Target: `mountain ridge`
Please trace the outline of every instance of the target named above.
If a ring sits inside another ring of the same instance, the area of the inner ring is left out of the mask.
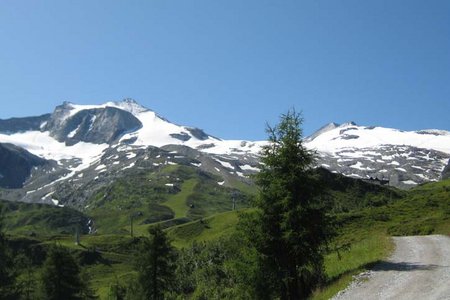
[[[64,185],[65,195],[93,194],[67,191],[67,183],[79,181],[85,183],[72,186],[76,189],[84,189],[90,180],[95,183],[88,186],[94,193],[102,184],[100,179],[111,172],[116,175],[104,179],[112,180],[124,172],[136,168],[150,168],[154,164],[177,164],[184,163],[222,177],[221,183],[232,188],[232,182],[248,182],[248,176],[258,171],[260,166],[258,156],[261,147],[267,145],[267,141],[224,140],[213,136],[195,127],[178,125],[169,121],[152,110],[144,107],[134,100],[129,98],[122,101],[113,101],[98,105],[80,105],[68,102],[56,107],[53,113],[35,117],[0,120],[0,143],[10,143],[22,148],[34,155],[53,162],[54,168],[37,175],[21,189],[9,193],[5,198],[33,202],[59,203],[61,199],[52,199],[53,195]],[[396,129],[371,126],[360,126],[353,122],[343,124],[329,123],[305,139],[305,146],[317,152],[317,164],[333,172],[369,181],[386,182],[397,187],[408,188],[424,182],[439,180],[450,158],[450,132],[439,130],[402,131]],[[147,153],[153,149],[171,149],[159,154],[165,157],[164,161]],[[70,203],[82,202],[89,196],[70,196]]]

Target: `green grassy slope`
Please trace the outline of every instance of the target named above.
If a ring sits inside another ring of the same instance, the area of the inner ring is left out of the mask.
[[[76,210],[65,207],[58,207],[50,205],[40,204],[33,204],[0,200],[0,208],[3,212],[3,221],[6,231],[11,234],[21,235],[46,236],[61,234],[70,234],[74,232],[77,225],[81,232],[87,232],[87,223],[89,218],[84,214]]]
[[[450,179],[445,181],[424,184],[404,193],[403,198],[384,206],[366,208],[361,210],[338,215],[341,231],[340,235],[336,241],[336,245],[342,245],[347,244],[351,245],[350,249],[341,253],[341,259],[335,252],[328,255],[325,260],[327,274],[330,279],[328,286],[318,291],[313,295],[313,299],[329,299],[340,290],[344,289],[350,282],[353,276],[365,270],[379,261],[386,258],[393,249],[392,243],[388,237],[392,235],[420,235],[437,233],[450,235]]]
[[[358,211],[341,214],[340,217],[341,226],[346,227],[346,232],[349,236],[354,232],[359,232],[362,230],[375,229],[381,232],[391,235],[419,235],[437,233],[450,234],[450,180],[446,180],[440,182],[428,183],[417,187],[407,192],[402,199],[384,206],[368,208]]]
[[[238,222],[238,211],[231,211],[229,212],[221,213],[207,218],[176,226],[168,229],[168,233],[173,242],[173,245],[179,248],[190,246],[194,241],[208,241],[216,239],[223,236],[232,234],[235,230],[236,225]]]
[[[136,237],[145,234],[147,227],[158,222],[165,226],[174,245],[179,248],[190,246],[193,241],[211,241],[234,232],[239,219],[239,213],[251,209],[231,210],[230,194],[232,190],[217,185],[217,178],[208,175],[193,173],[192,169],[176,166],[169,166],[157,174],[142,173],[140,178],[133,179],[129,182],[119,182],[104,190],[102,195],[97,195],[93,200],[91,209],[86,210],[88,217],[72,209],[33,204],[2,202],[5,211],[4,222],[8,234],[14,236],[29,235],[32,230],[37,233],[36,238],[16,238],[16,245],[32,245],[36,248],[54,243],[58,243],[72,249],[83,263],[83,266],[92,279],[93,287],[102,299],[107,299],[107,293],[111,284],[117,280],[124,280],[133,274],[132,260],[134,247],[138,239],[129,237],[129,214],[140,212],[134,219]],[[337,185],[330,193],[336,203],[344,203],[338,216],[340,234],[333,246],[339,247],[345,244],[350,244],[350,250],[330,254],[325,258],[326,270],[329,279],[327,287],[319,291],[313,296],[317,299],[325,299],[346,286],[353,275],[358,273],[387,256],[392,248],[388,235],[399,235],[439,233],[450,234],[450,180],[422,185],[406,192],[401,192],[378,186],[374,187],[368,186],[364,183],[354,183],[344,178],[343,187]],[[73,225],[67,223],[68,219],[79,218],[86,219],[93,216],[99,229],[98,235],[82,235],[80,245],[75,245],[73,235]],[[152,196],[146,192],[147,187],[138,188],[144,181],[155,183],[149,187],[153,192],[162,187],[162,193]],[[242,191],[240,197],[242,205],[252,197]],[[94,205],[97,201],[103,201],[104,208]],[[128,201],[138,205],[126,207]],[[360,205],[355,201],[359,198],[365,205]],[[166,186],[165,183],[174,183],[174,186]],[[97,254],[92,255],[92,249],[96,249]],[[145,196],[139,197],[139,191]],[[182,220],[181,224],[175,220]]]
[[[95,221],[99,233],[111,233],[124,234],[129,231],[130,223],[130,217],[133,216],[134,224],[137,234],[144,233],[150,224],[159,223],[171,220],[176,220],[173,224],[184,223],[210,216],[214,214],[232,210],[232,192],[237,190],[237,201],[239,207],[248,207],[252,195],[245,191],[221,186],[217,183],[222,179],[193,167],[182,165],[167,165],[155,172],[143,171],[137,172],[135,176],[119,179],[97,192],[90,200],[86,211]]]

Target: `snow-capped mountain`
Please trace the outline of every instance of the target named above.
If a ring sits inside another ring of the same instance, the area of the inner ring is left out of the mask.
[[[234,176],[244,181],[249,180],[244,176],[256,171],[259,164],[256,155],[264,142],[251,142],[239,140],[222,140],[207,134],[202,129],[174,124],[129,98],[119,102],[110,102],[99,105],[78,105],[66,102],[56,108],[52,114],[35,117],[0,120],[0,143],[8,143],[24,149],[33,155],[54,163],[50,170],[35,166],[30,176],[22,184],[23,189],[12,192],[4,189],[0,195],[4,198],[14,200],[51,202],[54,192],[61,188],[65,183],[77,181],[81,184],[73,187],[81,188],[90,181],[100,181],[110,175],[134,168],[174,163],[188,156],[188,162],[209,172],[219,174],[223,177],[222,184],[226,184]],[[162,147],[168,149],[160,152],[153,149]],[[177,151],[186,153],[183,155],[176,155]],[[0,172],[4,167],[0,165]]]
[[[0,185],[0,198],[33,202],[37,201],[81,205],[97,190],[109,182],[138,170],[154,171],[164,165],[181,164],[197,168],[221,178],[217,184],[228,186],[233,181],[250,182],[247,175],[257,172],[259,167],[258,154],[265,141],[254,142],[239,140],[222,140],[193,127],[177,125],[130,99],[117,102],[109,102],[99,105],[79,105],[66,102],[56,108],[53,113],[35,117],[0,120],[0,143],[15,145],[15,150],[7,153],[17,154],[19,147],[23,149],[22,157],[31,157],[34,164],[25,163],[25,170],[13,189],[7,184]],[[388,128],[359,126],[353,123],[340,124],[330,123],[305,139],[306,147],[317,151],[320,166],[345,175],[368,180],[373,179],[384,180],[397,187],[409,187],[422,182],[439,179],[450,158],[450,131],[428,130],[408,132]],[[4,158],[0,164],[0,179],[6,177],[8,165]]]
[[[450,157],[450,132],[441,130],[404,131],[388,128],[359,126],[351,122],[340,125],[332,123],[320,129],[319,134],[314,134],[305,140],[308,148],[317,150],[319,157],[319,164],[326,168],[355,178],[389,180],[391,185],[402,187],[410,187],[423,182],[438,180]]]

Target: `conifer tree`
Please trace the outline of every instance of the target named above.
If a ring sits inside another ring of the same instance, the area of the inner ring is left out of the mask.
[[[333,235],[332,222],[319,200],[322,189],[320,183],[316,178],[313,171],[314,161],[314,154],[303,145],[301,124],[302,120],[301,116],[293,110],[282,116],[279,124],[272,128],[268,126],[267,130],[269,137],[267,146],[263,147],[261,154],[262,169],[256,176],[256,182],[260,189],[259,197],[256,202],[258,211],[253,223],[254,228],[249,228],[250,238],[259,254],[259,299],[304,299],[309,295],[315,283],[319,281],[323,274],[323,257],[327,242]]]
[[[175,274],[175,263],[176,255],[174,249],[171,245],[169,240],[165,232],[158,226],[149,228],[150,237],[144,240],[141,250],[141,256],[140,254],[137,261],[138,281],[141,288],[142,289],[143,299],[148,299],[155,300],[164,299],[164,294],[170,290],[172,286]]]
[[[69,251],[61,246],[54,246],[48,252],[46,261],[44,263],[41,278],[44,298],[49,300],[66,299],[68,300],[73,299],[83,299],[86,286],[80,277],[81,271],[79,266]]]

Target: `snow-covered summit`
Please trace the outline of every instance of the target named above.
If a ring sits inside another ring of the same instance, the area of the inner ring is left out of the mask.
[[[0,120],[0,143],[10,143],[20,146],[33,154],[46,159],[55,160],[59,162],[74,159],[80,163],[74,165],[73,170],[88,166],[102,155],[103,151],[110,147],[123,144],[129,147],[145,148],[151,146],[161,147],[167,145],[179,145],[186,146],[206,152],[217,154],[229,154],[237,152],[243,154],[257,154],[260,148],[259,144],[239,140],[225,141],[214,137],[195,127],[177,125],[160,116],[155,112],[128,98],[121,101],[112,101],[96,105],[83,105],[66,102],[56,107],[52,114],[46,115],[39,119],[41,123],[36,123],[27,130],[14,130],[24,126],[17,126],[17,122],[30,123],[30,118],[15,119],[14,128],[9,128],[11,123],[7,120]]]
[[[56,108],[53,114],[57,113],[60,115],[61,121],[65,121],[68,118],[73,116],[79,112],[85,110],[99,109],[103,109],[108,107],[117,108],[128,112],[134,115],[147,111],[149,111],[149,109],[141,105],[133,99],[130,98],[126,98],[121,101],[111,101],[101,104],[97,105],[83,104],[76,104],[69,101],[64,101],[63,104],[57,107]]]
[[[419,148],[432,149],[450,154],[450,132],[441,130],[404,131],[392,128],[359,126],[352,122],[340,125],[333,128],[328,127],[327,130],[320,132],[313,137],[307,140],[308,147],[323,152],[333,153],[346,148],[358,149],[372,147],[370,148],[379,147],[385,145],[408,146]]]
[[[390,181],[391,185],[399,187],[410,187],[426,181],[438,180],[450,157],[450,132],[441,130],[402,131],[397,129],[371,126],[360,126],[351,122],[340,125],[328,125],[305,140],[305,145],[309,148],[317,151],[319,155],[319,165],[336,172],[352,177],[364,179],[376,178]]]

